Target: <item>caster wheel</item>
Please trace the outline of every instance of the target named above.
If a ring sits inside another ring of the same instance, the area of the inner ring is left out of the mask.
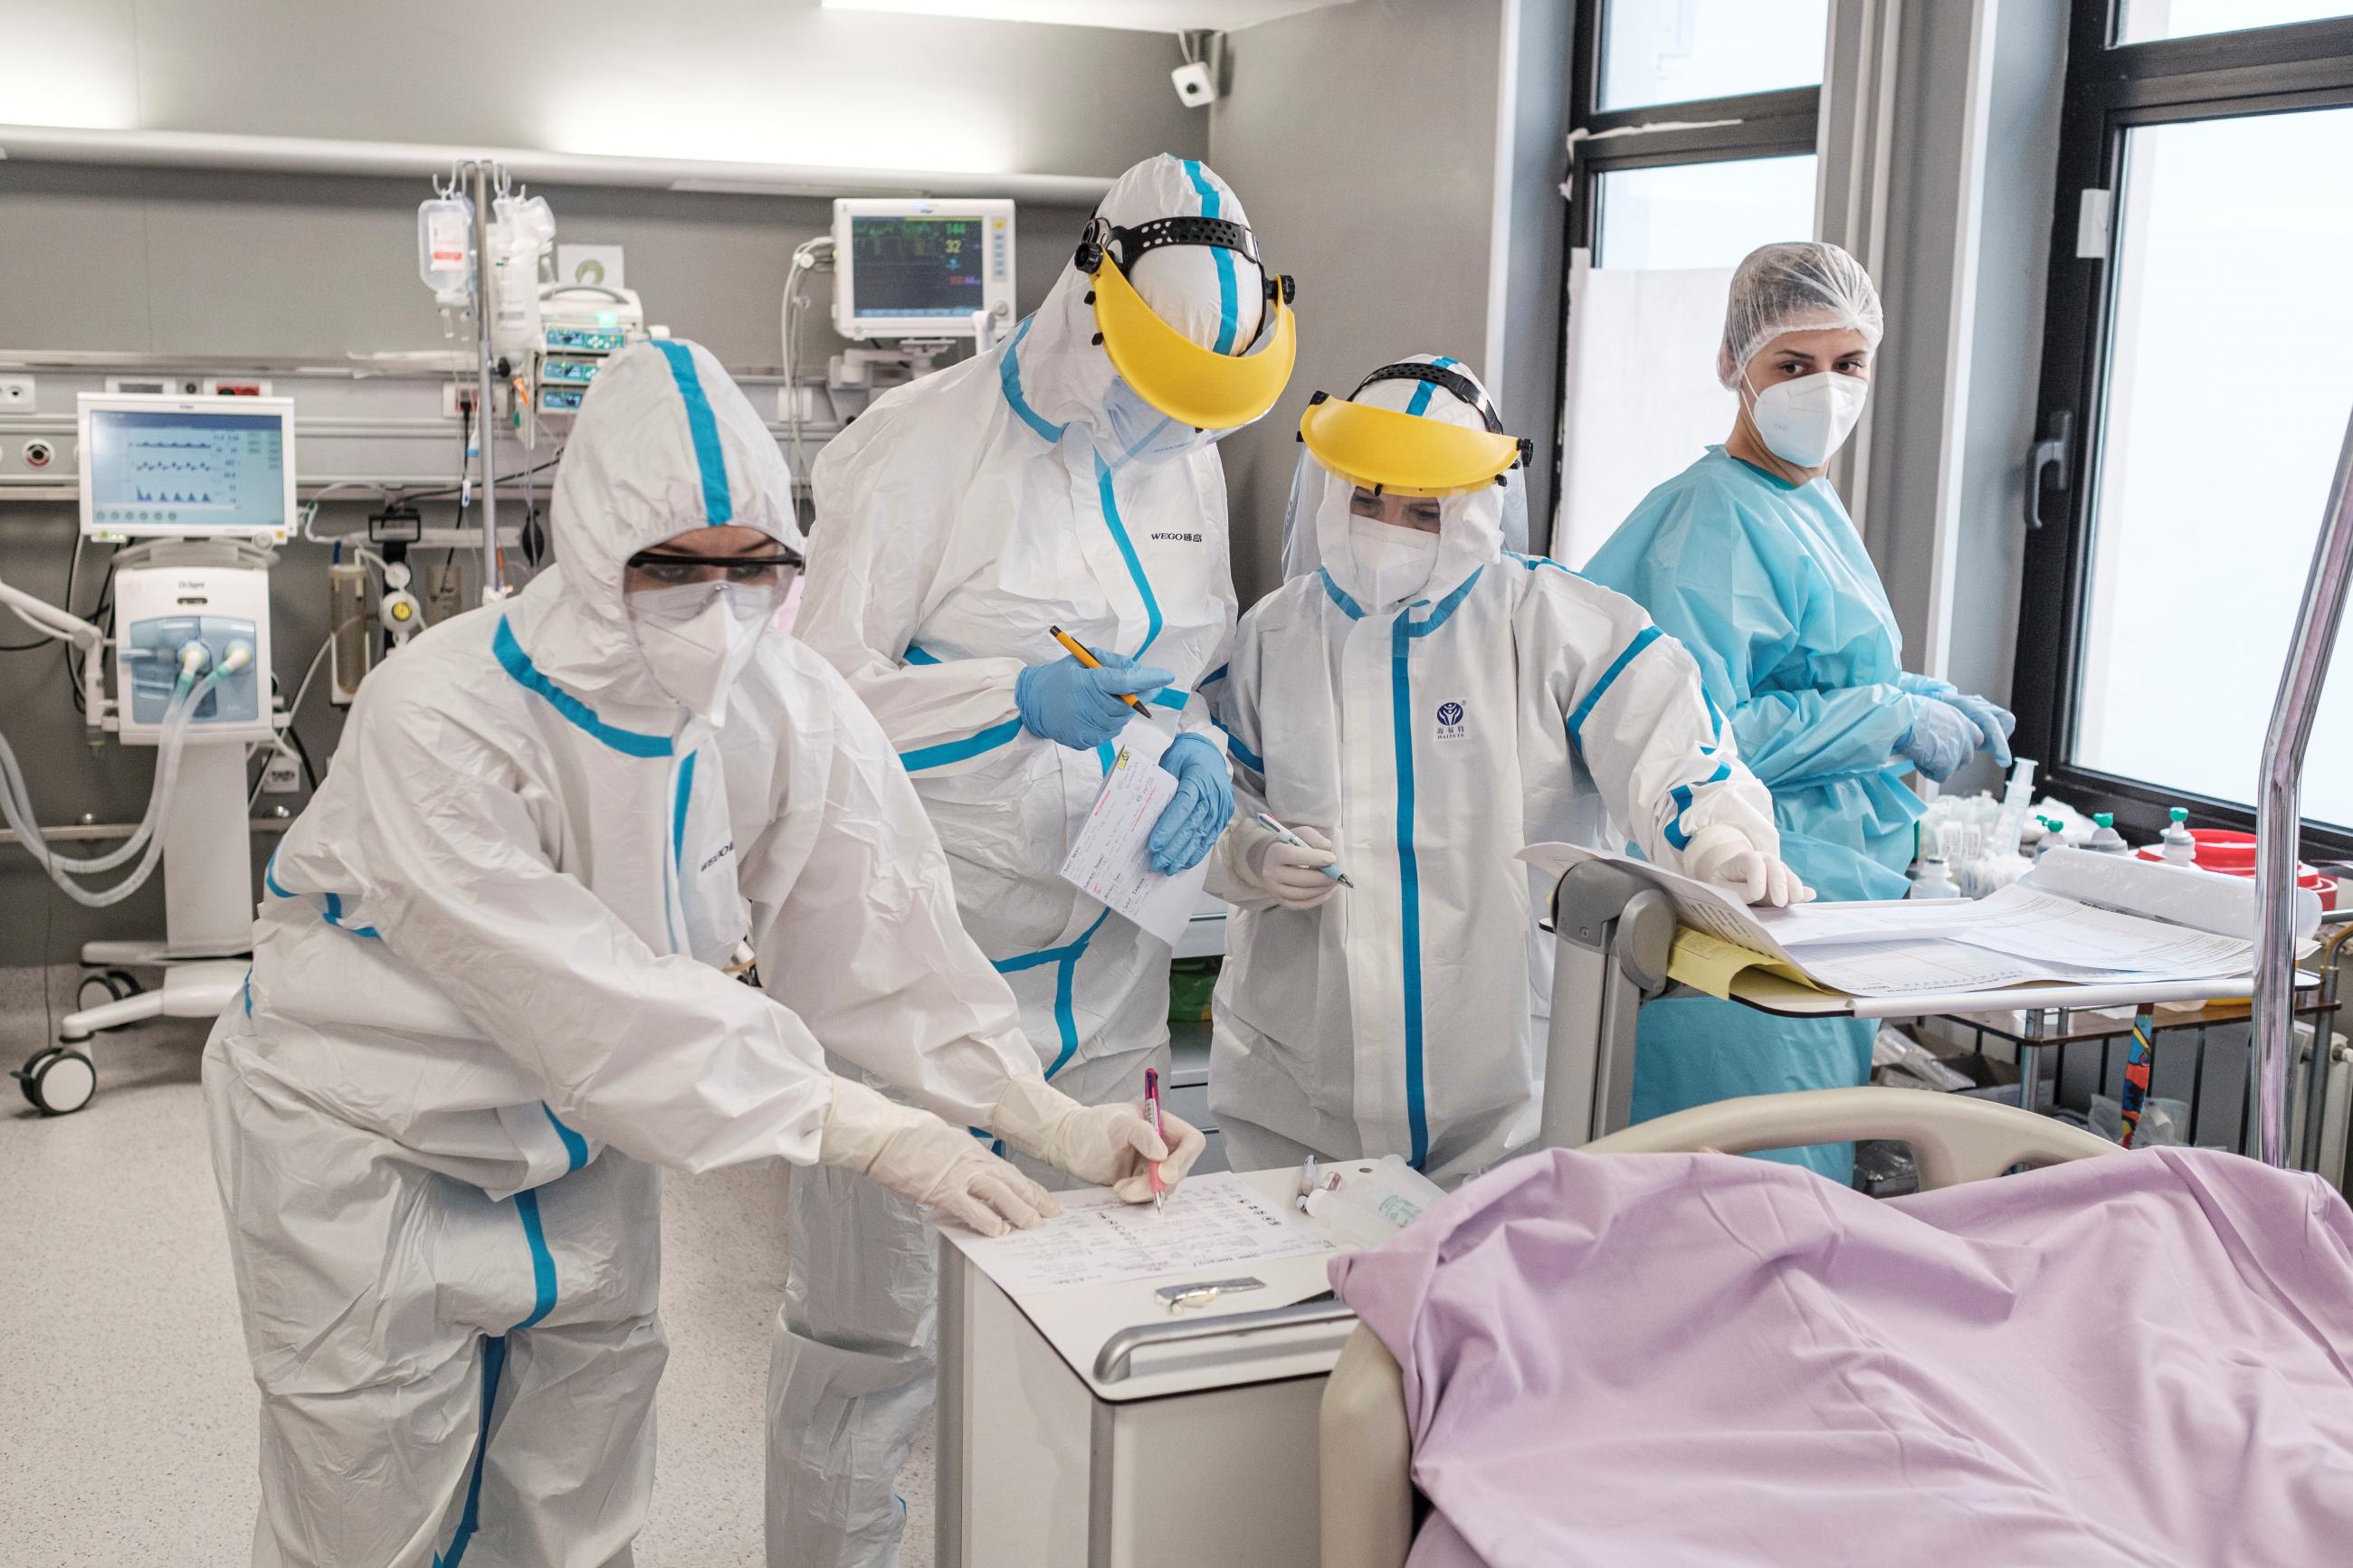
[[[64,1116],[84,1108],[94,1095],[97,1081],[94,1066],[90,1058],[76,1050],[58,1048],[40,1054],[28,1065],[23,1080],[28,1099],[43,1115]]]
[[[58,1054],[61,1047],[52,1046],[37,1051],[28,1058],[21,1068],[10,1075],[16,1079],[26,1101],[37,1108],[40,1102],[37,1097],[33,1087],[36,1076],[47,1059]]]
[[[85,973],[79,984],[76,998],[78,1010],[86,1011],[135,993],[135,981],[127,989],[122,983],[130,978],[118,971]]]

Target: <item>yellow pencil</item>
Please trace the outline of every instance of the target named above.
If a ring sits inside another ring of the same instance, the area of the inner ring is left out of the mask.
[[[1050,626],[1050,634],[1063,648],[1083,667],[1091,669],[1103,668],[1101,661],[1084,647],[1057,626]],[[1120,700],[1141,714],[1150,717],[1149,710],[1133,694],[1119,694]]]

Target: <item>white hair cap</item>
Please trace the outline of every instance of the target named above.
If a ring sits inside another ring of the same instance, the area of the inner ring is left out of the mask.
[[[1776,338],[1791,331],[1849,329],[1860,330],[1874,351],[1883,333],[1883,318],[1878,293],[1864,268],[1841,247],[1823,241],[1770,243],[1753,251],[1740,264],[1731,284],[1718,367],[1719,382],[1729,390],[1738,388],[1746,364]]]

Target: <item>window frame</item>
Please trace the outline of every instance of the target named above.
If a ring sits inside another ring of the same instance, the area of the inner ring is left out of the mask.
[[[1821,84],[1746,94],[1662,103],[1606,111],[1599,109],[1607,0],[1577,0],[1572,42],[1569,121],[1572,138],[1565,191],[1564,257],[1578,249],[1595,252],[1601,229],[1600,175],[1631,170],[1818,153]],[[1556,534],[1564,488],[1564,443],[1556,439],[1552,458],[1553,515],[1546,529],[1546,546]],[[1555,342],[1566,345],[1574,309],[1570,292],[1575,268],[1563,266]],[[1558,354],[1552,416],[1556,431],[1563,427],[1568,392],[1569,355]],[[1733,121],[1687,130],[1649,130],[1645,127],[1695,121]]]
[[[2115,244],[2126,195],[2122,186],[2126,134],[2137,127],[2353,106],[2353,16],[2127,45],[2116,45],[2120,0],[2073,0],[2035,425],[2038,441],[2066,414],[2073,431],[2064,482],[2040,485],[2041,529],[2025,531],[2012,689],[2017,753],[2044,760],[2039,784],[2079,809],[2114,812],[2117,823],[2148,836],[2165,827],[2168,807],[2185,805],[2200,825],[2254,831],[2256,812],[2250,807],[2084,767],[2074,760],[2091,589],[2091,563],[2116,287]],[[2075,241],[2083,192],[2109,191],[2110,237],[2103,257],[2078,258]],[[2353,858],[2353,826],[2305,823],[2302,855],[2316,861]]]

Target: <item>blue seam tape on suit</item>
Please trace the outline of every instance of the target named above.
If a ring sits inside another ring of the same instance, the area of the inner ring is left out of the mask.
[[[1014,333],[999,365],[1000,388],[1009,407],[1031,430],[1050,444],[1059,443],[1066,426],[1055,425],[1046,420],[1029,405],[1022,390],[1018,351],[1030,327],[1031,319],[1025,318]]]
[[[1478,567],[1419,621],[1413,620],[1409,609],[1399,611],[1392,625],[1393,741],[1398,785],[1397,842],[1399,862],[1405,1068],[1411,1162],[1418,1170],[1426,1161],[1429,1150],[1424,1067],[1424,1037],[1420,907],[1417,855],[1413,841],[1416,809],[1409,656],[1412,641],[1430,635],[1445,624],[1466,599],[1484,571]]]
[[[587,1157],[586,1142],[583,1136],[562,1121],[546,1102],[541,1101],[543,1111],[556,1132],[566,1152],[568,1171],[577,1171],[586,1164]]]
[[[1018,718],[956,742],[944,742],[900,753],[901,763],[907,772],[913,772],[965,760],[1009,742],[1021,732],[1021,722]]]
[[[680,768],[674,799],[672,826],[673,857],[681,874],[683,834],[691,801],[697,752],[690,752],[684,758]]]
[[[1647,626],[1633,638],[1629,643],[1568,717],[1567,725],[1571,742],[1581,749],[1581,730],[1584,722],[1603,696],[1622,672],[1640,653],[1662,635],[1657,626]]]
[[[1239,324],[1239,294],[1237,272],[1233,253],[1223,247],[1210,247],[1219,277],[1220,320],[1213,352],[1223,354],[1231,353]],[[1219,190],[1205,175],[1198,160],[1185,160],[1184,166],[1195,191],[1201,196],[1202,216],[1214,219],[1220,216],[1221,198]]]
[[[654,346],[664,355],[683,404],[701,479],[706,524],[715,527],[729,522],[733,517],[732,498],[713,412],[699,379],[691,351],[682,342],[655,340]]]
[[[659,757],[672,754],[671,737],[628,731],[604,722],[586,704],[557,687],[536,668],[513,635],[509,620],[502,616],[493,637],[493,656],[512,679],[547,701],[565,719],[614,750],[637,757]]]
[[[1147,616],[1147,634],[1133,657],[1140,659],[1160,634],[1164,626],[1163,615],[1150,584],[1118,511],[1111,469],[1098,455],[1096,461],[1100,505],[1108,528],[1143,600]]]
[[[1068,944],[992,963],[999,973],[1012,973],[1050,963],[1057,964],[1055,1013],[1060,1052],[1044,1075],[1050,1079],[1070,1062],[1076,1051],[1078,1043],[1072,997],[1075,967],[1092,938],[1108,920],[1112,911],[1107,907],[1086,930]]]

